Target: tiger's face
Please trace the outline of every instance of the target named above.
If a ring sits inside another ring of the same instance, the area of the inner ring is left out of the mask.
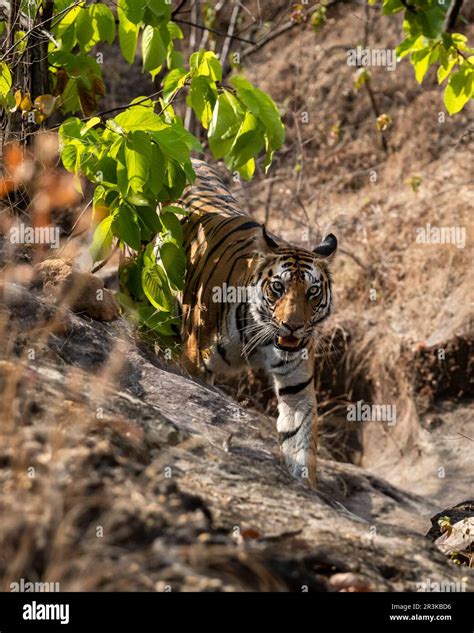
[[[288,352],[296,352],[306,347],[315,330],[316,326],[330,315],[332,299],[330,271],[326,260],[336,251],[337,241],[333,235],[329,235],[313,252],[290,247],[280,248],[266,258],[259,272],[258,290],[254,313],[254,317],[266,331],[268,339],[272,336],[274,345],[277,349]]]

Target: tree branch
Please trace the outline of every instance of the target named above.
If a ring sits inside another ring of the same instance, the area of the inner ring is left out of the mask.
[[[50,25],[52,19],[48,17],[47,19],[35,25],[30,29],[20,38],[9,47],[0,59],[1,62],[8,56],[11,51],[18,47],[20,43],[29,37],[34,31],[39,30],[46,25]],[[67,13],[77,6],[81,4],[83,0],[79,0],[72,5],[67,7],[53,16],[53,20],[54,19],[63,15]],[[55,26],[56,24],[52,25]]]
[[[277,37],[290,30],[298,24],[295,22],[290,22],[283,25],[279,28],[257,42],[251,42],[252,46],[248,47],[242,51],[240,55],[241,59],[249,55],[254,53],[259,50],[264,46]]]
[[[370,79],[367,79],[364,84],[366,88],[376,119],[380,116],[380,112],[370,83]],[[382,146],[385,152],[388,152],[388,147],[386,139],[382,130],[380,134]]]
[[[202,30],[206,30],[217,35],[225,37],[228,35],[226,32],[219,31],[215,29],[196,23],[184,20],[179,19],[174,21],[179,24],[185,24]],[[237,35],[232,35],[231,38],[235,40],[254,45],[255,42],[246,38],[241,37]]]
[[[459,14],[463,4],[463,0],[453,0],[448,9],[446,14],[445,19],[443,26],[443,30],[447,32],[451,32],[454,28]]]
[[[224,42],[220,56],[221,65],[224,67],[226,66],[228,53],[230,48],[230,44],[232,40],[239,12],[239,5],[235,3],[231,16],[227,34]]]

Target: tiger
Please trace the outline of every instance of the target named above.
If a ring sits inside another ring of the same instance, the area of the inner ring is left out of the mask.
[[[319,327],[332,313],[332,283],[329,265],[337,248],[337,238],[331,233],[311,251],[294,246],[266,231],[266,227],[243,212],[216,170],[202,160],[192,159],[196,180],[183,193],[180,202],[186,213],[182,223],[187,267],[181,302],[182,365],[192,375],[203,375],[210,383],[236,374],[247,368],[262,370],[273,384],[278,404],[277,430],[281,452],[291,474],[314,489],[316,483],[317,447],[317,414],[314,381],[315,345]]]

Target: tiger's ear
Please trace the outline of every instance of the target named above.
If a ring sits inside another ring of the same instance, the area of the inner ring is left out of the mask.
[[[315,254],[323,258],[330,258],[335,252],[337,248],[337,239],[332,233],[327,235],[323,241],[317,246],[312,250]]]
[[[266,244],[271,250],[275,250],[279,248],[279,246],[270,236],[267,232],[266,229],[265,225],[262,225],[262,230],[264,239]]]

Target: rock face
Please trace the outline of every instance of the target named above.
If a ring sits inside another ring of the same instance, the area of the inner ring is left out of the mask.
[[[220,391],[192,380],[151,352],[121,318],[107,324],[66,312],[63,329],[49,331],[41,343],[34,325],[40,320],[55,317],[45,302],[17,285],[3,289],[4,340],[12,343],[17,354],[7,356],[8,345],[2,344],[0,371],[5,419],[0,446],[0,513],[0,574],[2,590],[21,577],[59,582],[62,590],[143,590],[414,591],[425,581],[470,582],[468,570],[450,563],[425,534],[436,508],[429,502],[351,464],[320,460],[318,491],[311,491],[290,477],[280,459],[274,421],[240,407]],[[24,550],[23,558],[12,554]]]
[[[50,259],[37,264],[34,269],[33,288],[41,288],[44,295],[59,301],[64,301],[75,312],[102,321],[111,321],[119,316],[119,307],[113,293],[106,289],[102,280],[92,274],[74,269],[71,263],[60,259]]]

